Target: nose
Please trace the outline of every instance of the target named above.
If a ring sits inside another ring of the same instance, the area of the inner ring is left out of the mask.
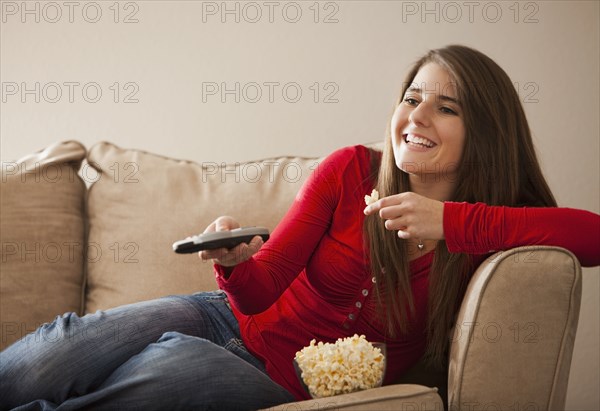
[[[416,125],[419,125],[424,127],[428,127],[430,123],[431,113],[431,109],[430,104],[425,102],[421,102],[411,111],[408,118],[409,122],[411,122]]]

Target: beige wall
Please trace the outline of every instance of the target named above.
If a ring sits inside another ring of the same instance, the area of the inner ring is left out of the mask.
[[[323,155],[340,146],[380,140],[406,68],[426,50],[457,42],[474,47],[490,55],[510,74],[523,100],[546,176],[560,204],[599,212],[599,3],[594,1],[470,2],[350,1],[318,2],[262,2],[141,1],[125,2],[71,2],[2,1],[1,42],[1,160],[13,160],[57,140],[76,139],[89,146],[100,140],[180,158],[206,162],[239,161],[285,154]],[[568,409],[599,409],[599,269],[584,270],[584,297],[567,402]],[[239,82],[239,93],[209,94],[212,86],[234,90]],[[221,15],[225,6],[235,13]]]

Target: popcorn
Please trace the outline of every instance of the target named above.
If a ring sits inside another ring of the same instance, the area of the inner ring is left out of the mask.
[[[375,189],[373,189],[370,196],[369,195],[365,195],[364,199],[367,206],[379,200],[379,194],[377,190]]]
[[[301,376],[311,395],[315,398],[325,397],[367,389],[378,386],[382,383],[385,362],[381,349],[375,347],[367,341],[364,335],[356,335],[338,340],[333,344],[320,342],[316,345],[316,340],[312,340],[309,345],[296,353],[295,359],[301,371]]]

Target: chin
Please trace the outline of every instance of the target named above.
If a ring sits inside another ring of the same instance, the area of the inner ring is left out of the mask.
[[[414,158],[407,153],[405,149],[400,147],[394,149],[394,157],[397,168],[401,170],[407,172],[407,167],[411,170],[411,164],[414,165],[418,163]]]
[[[402,159],[400,160],[396,160],[396,165],[398,169],[407,174],[418,174],[418,167],[415,166],[415,162],[413,161],[407,161],[406,159]]]

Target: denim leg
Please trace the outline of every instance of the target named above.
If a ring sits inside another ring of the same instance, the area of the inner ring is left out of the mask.
[[[173,296],[124,306],[79,317],[72,313],[57,317],[54,322],[46,324],[0,353],[0,408],[5,409],[30,403],[29,409],[51,409],[73,397],[81,397],[97,391],[114,372],[134,357],[159,340],[164,333],[173,332],[202,338],[223,346],[240,337],[237,322],[227,306],[224,292],[209,292],[185,296]],[[256,367],[261,367],[260,362],[254,358]]]
[[[294,401],[294,397],[282,387],[272,381],[267,375],[229,351],[205,339],[181,334],[176,332],[167,332],[157,341],[119,367],[94,393],[67,401],[57,408],[64,411],[83,408],[90,410],[250,410],[268,407],[287,402]]]

